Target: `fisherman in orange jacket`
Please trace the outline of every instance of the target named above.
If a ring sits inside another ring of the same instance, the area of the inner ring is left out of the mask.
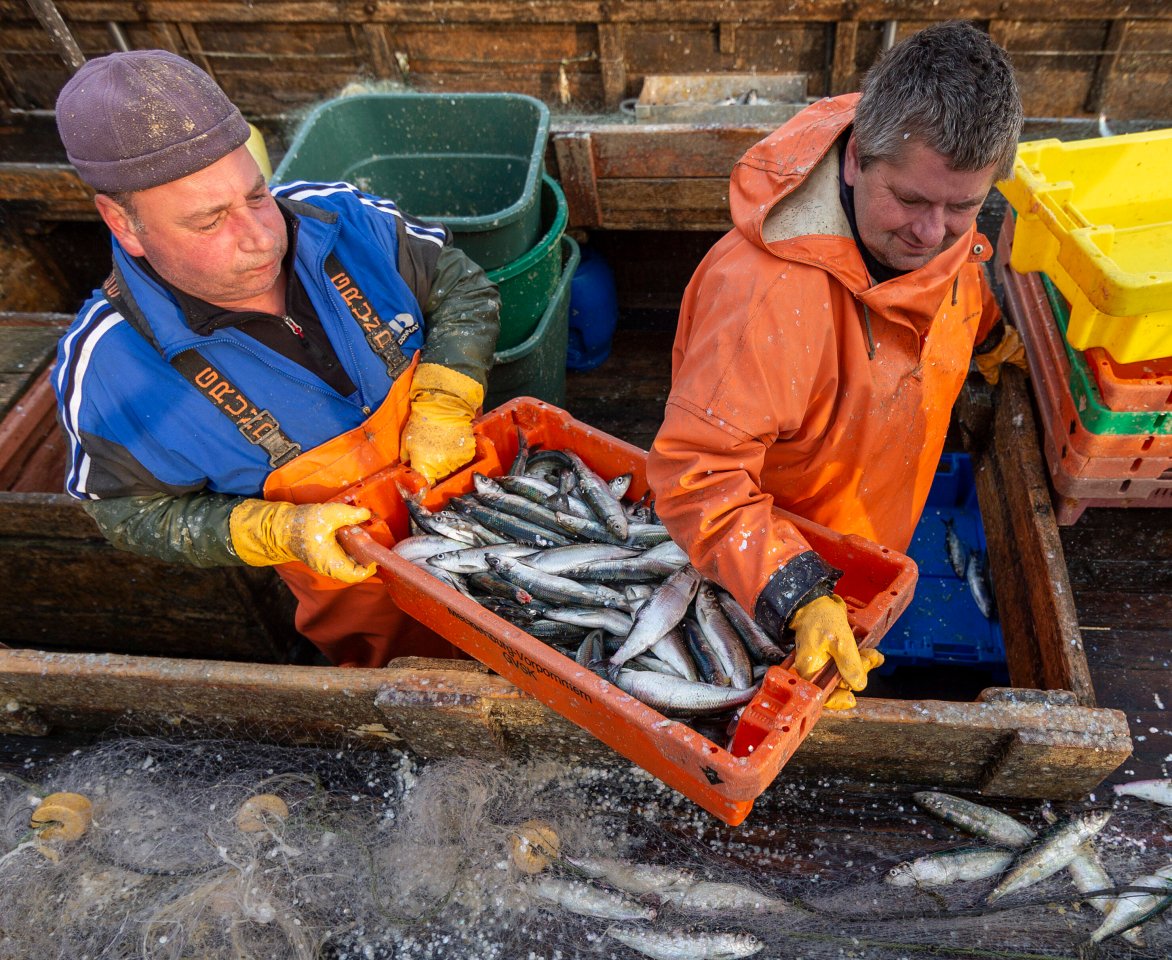
[[[1010,175],[1022,124],[1022,106],[1008,55],[985,34],[964,22],[931,26],[896,45],[867,73],[861,93],[821,100],[747,151],[731,175],[730,204],[734,228],[709,251],[685,291],[674,348],[672,390],[647,466],[660,517],[703,574],[721,583],[776,636],[792,630],[798,673],[810,679],[833,659],[842,681],[825,706],[850,708],[882,655],[858,649],[842,602],[832,591],[840,573],[823,560],[774,506],[897,550],[906,550],[926,501],[950,419],[977,343],[977,366],[994,383],[1000,362],[1022,363],[1020,339],[1002,320],[984,271],[992,246],[975,228],[975,219],[994,181]]]

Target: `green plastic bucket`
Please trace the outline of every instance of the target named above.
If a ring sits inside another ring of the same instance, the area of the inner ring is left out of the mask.
[[[494,365],[488,376],[488,386],[484,409],[488,411],[517,396],[529,396],[558,405],[564,404],[565,394],[565,363],[568,333],[570,286],[580,258],[578,246],[570,236],[563,236],[561,246],[564,262],[561,279],[536,329],[530,337],[517,346],[494,354]]]
[[[561,242],[568,219],[568,208],[563,191],[554,179],[545,174],[542,186],[541,206],[543,235],[539,243],[523,256],[502,268],[488,272],[488,276],[498,287],[501,299],[500,332],[496,347],[498,351],[508,350],[524,342],[533,332],[556,292],[561,275],[563,254]]]
[[[411,215],[448,226],[456,244],[485,270],[500,268],[521,257],[539,241],[541,226],[540,191],[549,126],[549,110],[543,102],[521,94],[367,94],[329,100],[315,108],[302,123],[274,175],[274,182],[346,180],[366,192],[390,199]]]

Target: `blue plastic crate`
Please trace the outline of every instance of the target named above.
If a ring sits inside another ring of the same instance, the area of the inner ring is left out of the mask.
[[[987,619],[978,607],[963,576],[957,576],[950,561],[947,540],[950,525],[967,551],[985,552],[986,544],[975,488],[971,462],[967,454],[957,453],[942,456],[924,511],[907,553],[918,563],[919,577],[912,603],[879,644],[886,660],[879,673],[889,674],[901,665],[951,664],[992,670],[996,678],[1007,679],[1002,633],[996,619]]]

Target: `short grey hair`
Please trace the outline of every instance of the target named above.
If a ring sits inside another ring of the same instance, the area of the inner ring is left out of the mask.
[[[995,164],[997,180],[1011,175],[1023,121],[1022,101],[1008,54],[983,31],[964,21],[950,21],[927,27],[890,48],[866,74],[853,128],[861,167],[877,161],[897,162],[907,141],[913,138],[948,158],[954,170],[973,171]]]

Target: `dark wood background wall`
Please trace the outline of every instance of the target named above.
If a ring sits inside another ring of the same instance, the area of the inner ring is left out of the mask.
[[[902,37],[933,21],[960,17],[977,21],[1011,52],[1023,89],[1028,116],[1106,115],[1122,119],[1166,116],[1172,97],[1172,4],[1161,0],[817,0],[340,0],[60,0],[55,4],[86,57],[109,52],[123,42],[134,48],[161,47],[185,55],[212,73],[248,116],[258,118],[285,113],[327,96],[357,78],[404,82],[419,90],[506,90],[527,93],[569,109],[596,111],[616,108],[624,98],[637,96],[645,75],[723,71],[806,72],[811,96],[851,91],[888,37]],[[0,108],[49,109],[68,72],[26,0],[0,0]]]

